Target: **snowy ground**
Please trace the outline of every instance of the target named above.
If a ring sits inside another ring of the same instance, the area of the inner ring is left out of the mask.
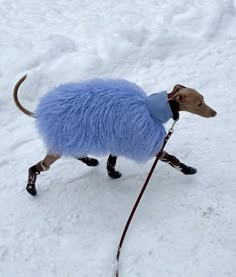
[[[236,106],[236,0],[184,0],[180,1],[142,0],[111,1],[65,0],[38,1],[20,0],[0,0],[0,115],[1,120],[0,177],[0,277],[91,277],[114,277],[115,254],[120,236],[130,211],[152,162],[140,165],[120,157],[117,165],[124,177],[115,181],[108,178],[105,171],[106,157],[100,159],[100,166],[92,170],[74,159],[60,160],[46,174],[41,174],[38,180],[39,195],[35,199],[25,192],[28,168],[43,158],[45,150],[34,126],[34,121],[18,111],[12,100],[12,90],[16,81],[27,72],[29,77],[20,90],[20,99],[31,111],[35,108],[39,97],[54,86],[66,81],[78,81],[95,77],[105,77],[124,78],[137,83],[149,92],[170,89],[177,83],[192,87],[202,92],[210,105],[217,110],[218,116],[213,119],[205,119],[183,113],[167,149],[185,162],[198,168],[198,175],[187,177],[163,164],[159,164],[132,223],[121,254],[120,277],[236,277],[236,198],[235,156],[236,140],[235,110]]]

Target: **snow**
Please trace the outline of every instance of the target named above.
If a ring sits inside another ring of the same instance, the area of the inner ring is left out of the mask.
[[[206,119],[183,113],[167,146],[167,150],[185,162],[198,168],[198,173],[193,176],[185,176],[164,164],[159,164],[141,202],[127,235],[120,257],[120,277],[177,277],[234,277],[236,270],[236,220],[235,153],[236,141],[235,137],[236,75],[236,0],[205,1],[201,0],[164,1],[158,0],[95,1],[83,0],[43,0],[39,2],[26,0],[1,0],[0,11],[0,94],[1,139],[0,156],[0,277],[54,277],[114,276],[116,251],[124,225],[153,161],[140,165],[119,157],[117,167],[124,175],[120,180],[110,180],[106,173],[106,157],[100,159],[99,168],[89,168],[74,159],[61,159],[47,172],[38,177],[38,196],[33,198],[25,190],[28,168],[44,157],[45,149],[35,127],[33,119],[27,117],[16,108],[12,98],[12,90],[16,81],[27,72],[28,78],[20,89],[19,98],[28,109],[34,110],[40,97],[50,89],[63,82],[76,81],[98,77],[124,78],[136,83],[150,93],[166,89],[170,91],[175,84],[179,83],[196,89],[204,94],[207,103],[219,113],[215,119]]]

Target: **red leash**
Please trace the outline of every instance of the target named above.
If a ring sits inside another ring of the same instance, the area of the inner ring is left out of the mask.
[[[177,120],[175,120],[167,135],[164,140],[162,147],[155,160],[145,181],[141,191],[134,205],[130,215],[128,219],[122,234],[119,244],[116,257],[116,277],[119,277],[119,261],[121,249],[127,232],[130,224],[137,208],[142,197],[148,184],[156,166],[161,154],[165,147],[169,139],[175,130],[173,128]]]

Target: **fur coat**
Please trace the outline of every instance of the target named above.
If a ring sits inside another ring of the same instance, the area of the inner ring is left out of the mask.
[[[117,156],[124,156],[139,162],[145,162],[156,155],[159,151],[165,138],[166,132],[162,124],[173,117],[168,101],[166,92],[157,93],[149,96],[138,86],[125,80],[98,79],[76,83],[67,83],[55,88],[44,96],[40,101],[36,111],[36,124],[50,154],[56,154],[77,157],[92,154],[98,156],[110,153]]]

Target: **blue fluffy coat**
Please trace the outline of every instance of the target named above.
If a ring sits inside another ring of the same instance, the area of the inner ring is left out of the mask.
[[[124,80],[107,80],[100,79],[76,83],[69,83],[61,85],[50,92],[42,98],[36,111],[37,123],[38,128],[48,149],[48,153],[70,156],[81,156],[90,154],[97,155],[105,155],[109,153],[119,156],[124,156],[139,162],[144,162],[153,157],[158,153],[164,140],[166,133],[162,123],[168,120],[172,115],[167,99],[166,92],[159,94],[155,94],[148,97],[143,90],[134,84]],[[158,104],[161,108],[161,115],[165,114],[164,119],[158,113]]]

